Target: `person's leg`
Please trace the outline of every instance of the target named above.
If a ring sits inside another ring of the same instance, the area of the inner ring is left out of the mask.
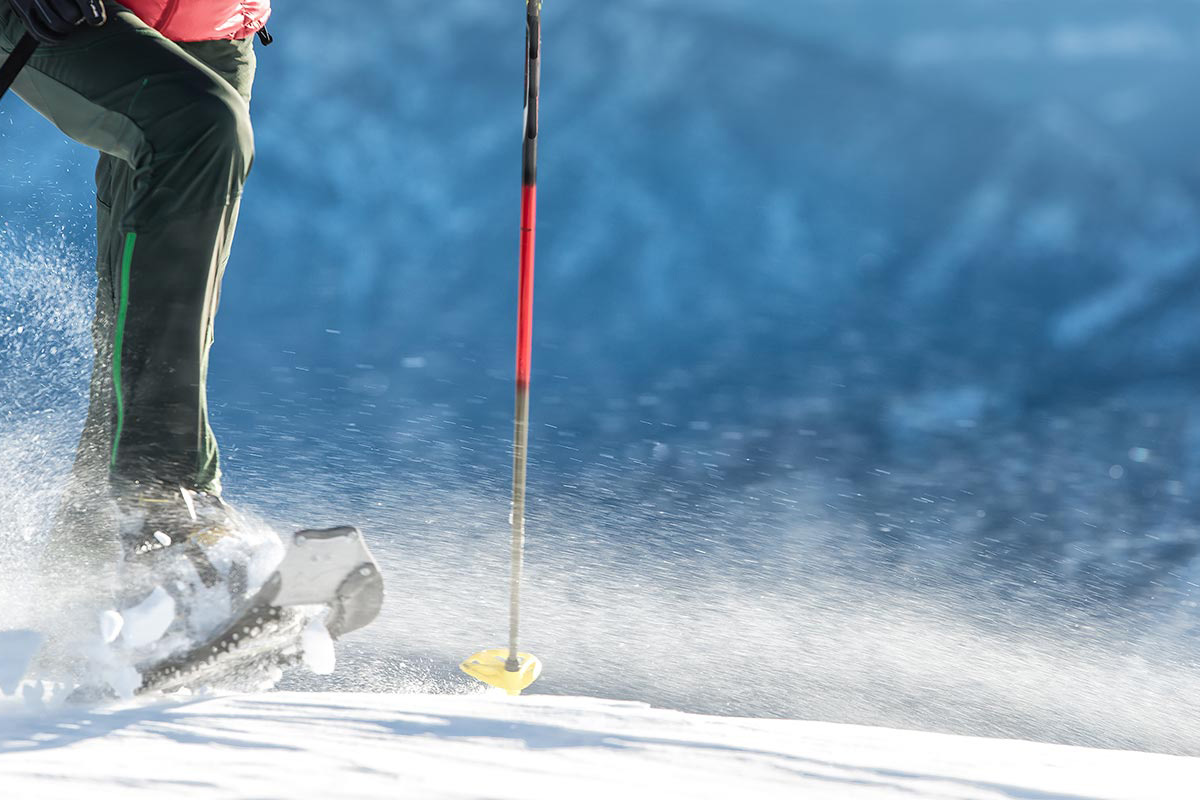
[[[133,195],[136,172],[130,163],[108,154],[101,153],[96,173],[98,268],[98,299],[93,330],[96,355],[88,417],[80,444],[75,472],[91,483],[91,477],[108,469],[113,443],[112,417],[115,405],[111,367],[114,324],[117,311],[117,292],[124,241],[121,223]],[[252,40],[234,41],[220,40],[211,42],[181,43],[179,47],[221,76],[248,104],[255,70],[255,60]],[[219,492],[219,474],[216,442],[208,425],[205,398],[208,346],[203,346],[199,356],[199,393],[196,417],[201,459],[200,478],[188,487],[211,492]],[[227,234],[220,239],[221,246],[216,258],[216,272],[211,277],[214,288],[207,310],[202,316],[201,341],[211,345],[213,324],[221,280],[228,258],[237,212],[236,205],[226,219]]]
[[[104,28],[80,31],[61,45],[41,48],[13,85],[16,92],[71,137],[104,152],[98,171],[99,288],[96,327],[96,364],[88,426],[79,452],[79,470],[89,482],[97,471],[107,470],[116,481],[160,484],[212,491],[218,488],[217,452],[207,419],[204,381],[219,279],[228,255],[242,187],[253,155],[246,97],[254,67],[251,42],[218,42],[182,46],[171,43],[116,6]],[[11,50],[22,28],[7,7],[0,3],[0,52]],[[238,88],[183,48],[193,48],[228,73]]]

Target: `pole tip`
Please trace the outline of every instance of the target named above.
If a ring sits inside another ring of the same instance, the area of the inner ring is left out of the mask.
[[[460,668],[465,673],[490,686],[503,689],[511,696],[518,696],[540,676],[542,669],[541,661],[530,653],[518,653],[514,660],[508,648],[493,648],[476,653],[461,663]]]

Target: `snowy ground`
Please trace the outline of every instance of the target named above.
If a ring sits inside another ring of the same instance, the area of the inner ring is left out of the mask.
[[[0,716],[0,785],[6,798],[276,797],[281,798],[565,798],[598,797],[779,798],[1014,800],[1172,800],[1194,797],[1200,782],[1200,759],[807,722],[694,716],[638,704],[583,698],[351,694],[347,693],[275,693],[209,697],[32,715],[12,711]]]

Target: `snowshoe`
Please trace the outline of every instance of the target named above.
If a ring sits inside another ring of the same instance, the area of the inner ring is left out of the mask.
[[[349,527],[295,533],[286,556],[277,535],[264,528],[256,529],[217,496],[180,489],[172,492],[144,493],[121,499],[120,533],[125,553],[123,585],[130,599],[138,601],[121,613],[125,628],[116,644],[125,646],[141,678],[140,691],[164,691],[189,686],[252,688],[277,680],[279,669],[306,660],[317,672],[332,668],[332,639],[366,624],[376,617],[382,602],[382,583],[378,569],[358,531]]]
[[[114,576],[78,592],[69,609],[76,630],[68,636],[48,636],[33,662],[33,675],[77,688],[71,699],[82,703],[129,694],[192,688],[262,688],[279,679],[280,669],[303,662],[317,673],[333,670],[333,640],[372,621],[380,611],[383,594],[381,574],[360,533],[352,527],[294,533],[286,551],[277,534],[262,525],[252,524],[215,496],[180,489],[121,495],[114,503],[121,550]],[[86,583],[101,568],[88,564],[80,576]]]
[[[116,579],[117,595],[115,607],[124,619],[119,644],[148,659],[163,658],[193,642],[206,639],[243,609],[253,592],[263,585],[283,556],[283,546],[276,534],[266,527],[253,525],[215,495],[180,488],[125,493],[117,499],[117,529],[123,552]]]
[[[304,660],[322,671],[313,661],[330,659],[326,665],[331,669],[332,649],[327,656],[310,651],[323,649],[332,640],[372,622],[382,606],[383,586],[379,569],[356,528],[342,527],[325,530],[297,531],[287,555],[238,616],[207,639],[164,660],[138,665],[142,680],[140,692],[165,691],[197,686],[243,688],[258,677]]]

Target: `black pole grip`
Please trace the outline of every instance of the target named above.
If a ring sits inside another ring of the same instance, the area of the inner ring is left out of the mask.
[[[539,126],[540,85],[541,71],[541,45],[540,0],[531,0],[527,17],[525,76],[525,111],[523,155],[523,186],[535,186],[537,181],[537,142]]]
[[[23,69],[38,46],[38,42],[30,33],[25,33],[19,41],[14,49],[0,67],[0,98],[1,100],[21,70]]]

